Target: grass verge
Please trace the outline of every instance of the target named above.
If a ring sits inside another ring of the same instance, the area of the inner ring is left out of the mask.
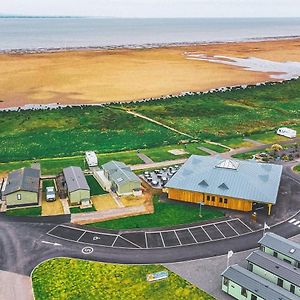
[[[70,207],[70,210],[71,214],[81,213],[85,213],[92,212],[96,211],[96,210],[94,206],[93,206],[89,208],[82,209],[79,207]]]
[[[118,299],[122,300],[133,299],[150,299],[148,300],[164,299],[214,300],[214,298],[174,273],[169,271],[169,275],[167,279],[162,280],[150,283],[146,281],[146,275],[152,273],[166,270],[165,267],[158,265],[137,266],[127,265],[118,265],[103,263],[85,261],[65,258],[59,258],[47,261],[38,266],[34,271],[32,275],[33,289],[36,300],[51,300],[55,299],[66,300],[87,300],[96,300],[101,299],[105,300]]]
[[[102,188],[94,177],[95,176],[89,175],[85,177],[90,188],[90,194],[91,196],[107,194],[107,192],[102,189]]]
[[[23,208],[13,209],[6,211],[6,215],[11,216],[41,216],[42,211],[41,207],[30,207],[28,208]]]

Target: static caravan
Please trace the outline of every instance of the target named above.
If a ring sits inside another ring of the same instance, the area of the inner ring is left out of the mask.
[[[89,167],[94,167],[98,166],[98,160],[95,152],[91,151],[87,151],[85,154],[85,158],[87,163]]]
[[[297,134],[296,130],[291,129],[286,127],[282,127],[277,130],[277,134],[283,136],[290,138],[296,138]]]

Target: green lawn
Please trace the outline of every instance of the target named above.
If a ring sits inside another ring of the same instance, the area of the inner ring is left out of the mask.
[[[85,213],[92,212],[96,211],[96,210],[94,206],[93,206],[89,208],[82,209],[79,207],[70,207],[70,210],[71,214],[81,213]]]
[[[256,150],[243,153],[233,155],[232,157],[238,159],[244,159],[242,160],[252,159],[253,157],[253,155],[263,152],[264,152],[263,148],[262,150]]]
[[[200,145],[204,147],[214,151],[218,153],[222,153],[227,152],[230,150],[227,148],[225,148],[221,146],[213,144],[207,143],[201,143]]]
[[[211,208],[202,208],[202,218],[199,217],[199,205],[190,205],[185,203],[177,202],[162,202],[158,201],[158,196],[154,196],[154,207],[155,211],[153,214],[130,217],[107,221],[89,224],[89,226],[94,227],[113,229],[117,230],[122,229],[146,228],[161,227],[172,226],[174,225],[185,224],[223,217],[224,215],[221,211]]]
[[[28,208],[23,208],[11,209],[6,211],[6,215],[11,216],[40,216],[41,214],[41,207],[30,207]]]
[[[213,300],[214,298],[169,270],[169,278],[159,281],[150,283],[146,281],[147,274],[168,270],[164,267],[159,265],[136,266],[130,265],[118,265],[103,263],[85,261],[66,258],[58,258],[44,262],[35,269],[32,275],[33,289],[36,300],[52,300],[56,299],[63,300],[97,300],[101,299],[106,300],[116,299],[123,300],[137,299],[158,300],[170,300],[174,299],[191,300]]]
[[[43,191],[46,191],[46,188],[49,187],[53,187],[54,185],[54,180],[52,179],[48,180],[44,180],[42,181]]]
[[[300,165],[296,165],[298,166],[294,167],[294,171],[299,172],[300,174]]]
[[[90,188],[90,194],[91,196],[98,195],[107,194],[107,192],[102,189],[102,188],[94,177],[95,176],[90,175],[85,177],[87,178],[86,179],[88,184]]]

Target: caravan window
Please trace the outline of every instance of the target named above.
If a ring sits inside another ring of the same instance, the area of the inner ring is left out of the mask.
[[[22,199],[22,195],[21,194],[17,194],[17,200],[21,200]]]

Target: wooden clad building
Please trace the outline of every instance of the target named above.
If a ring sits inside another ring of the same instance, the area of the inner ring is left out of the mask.
[[[227,159],[223,160],[216,157],[209,157],[192,155],[188,160],[171,179],[166,186],[166,190],[170,199],[188,202],[197,203],[203,202],[206,205],[225,208],[242,211],[251,211],[253,207],[253,203],[262,203],[268,206],[269,214],[271,213],[271,208],[276,202],[281,178],[282,166],[270,164],[258,163],[254,161],[240,161]]]

